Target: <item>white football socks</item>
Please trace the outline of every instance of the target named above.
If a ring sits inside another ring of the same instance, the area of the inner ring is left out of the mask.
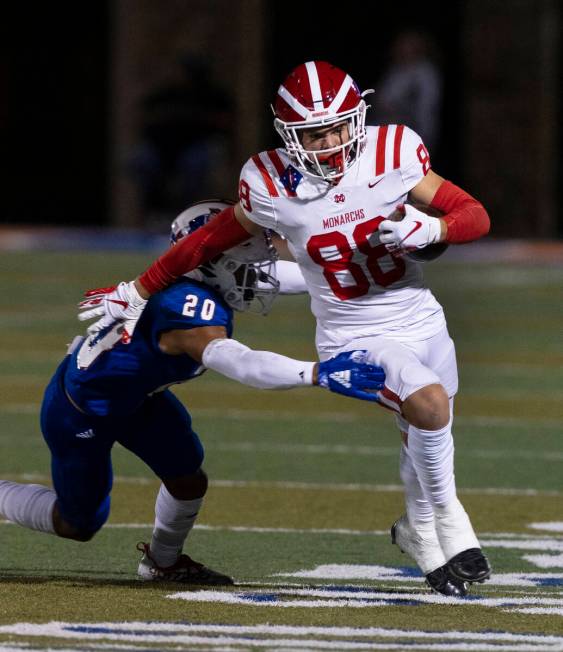
[[[434,508],[447,506],[456,496],[454,472],[454,448],[450,421],[446,426],[438,430],[423,430],[410,425],[408,432],[408,451],[424,494],[426,498]]]
[[[409,454],[409,449],[403,445],[400,452],[400,476],[405,488],[405,498],[407,515],[412,526],[428,524],[433,528],[434,526],[434,515],[432,506],[425,497]]]
[[[447,560],[466,549],[480,546],[468,516],[456,495],[454,468],[454,450],[450,419],[447,426],[439,430],[429,431],[409,426],[408,437],[409,444],[408,451],[411,458],[424,495],[432,506],[435,518],[435,528],[443,552]]]
[[[24,484],[0,480],[0,515],[6,519],[27,528],[51,534],[55,534],[52,517],[53,510],[57,497],[55,491],[46,487],[35,484]]]
[[[424,574],[428,573],[444,565],[447,561],[442,551],[435,527],[434,513],[432,506],[425,498],[407,448],[402,446],[400,456],[400,475],[405,488],[405,497],[407,517],[407,524],[397,524],[396,534],[400,547],[414,558]]]
[[[155,523],[150,546],[151,556],[160,567],[165,568],[174,564],[181,553],[185,541],[195,522],[203,502],[203,497],[192,500],[179,500],[173,497],[162,483],[155,503]]]
[[[445,507],[434,507],[436,528],[442,550],[448,560],[459,553],[470,548],[480,548],[480,544],[476,536],[469,518],[462,504],[457,497]]]

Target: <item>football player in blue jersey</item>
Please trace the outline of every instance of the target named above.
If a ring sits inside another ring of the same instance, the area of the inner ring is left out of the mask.
[[[275,250],[266,231],[206,263],[151,298],[129,344],[119,343],[111,350],[102,351],[95,338],[76,338],[45,391],[41,414],[41,428],[52,455],[53,489],[38,485],[0,481],[0,516],[26,527],[77,541],[89,541],[109,517],[112,482],[111,448],[117,441],[144,461],[162,481],[156,501],[154,527],[150,544],[138,544],[143,555],[137,571],[141,579],[217,585],[234,583],[230,577],[207,567],[181,552],[200,510],[208,481],[202,466],[203,447],[192,427],[190,414],[167,387],[195,378],[208,368],[255,388],[279,389],[314,384],[348,396],[371,401],[378,401],[377,390],[384,388],[384,370],[364,362],[364,351],[347,352],[322,363],[300,361],[270,352],[252,350],[232,338],[233,310],[253,310],[266,315],[278,291],[298,291],[304,283],[290,263],[284,263],[280,281],[275,276]],[[172,242],[199,228],[228,205],[223,201],[204,201],[189,207],[172,224]],[[89,297],[89,305],[95,305],[95,298]]]

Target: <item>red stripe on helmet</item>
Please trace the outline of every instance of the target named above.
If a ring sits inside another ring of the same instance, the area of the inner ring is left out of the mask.
[[[361,99],[361,97],[358,92],[353,82],[352,83],[344,100],[341,105],[337,109],[338,112],[342,112],[351,110],[356,108]]]
[[[262,161],[259,155],[256,155],[251,158],[260,172],[262,176],[268,190],[270,197],[278,197],[279,195],[273,180],[268,171],[266,167]]]
[[[394,143],[394,148],[393,169],[396,169],[400,167],[400,151],[402,138],[404,129],[404,125],[398,125],[395,132]]]
[[[276,116],[284,122],[302,122],[304,119],[304,117],[294,110],[279,93],[276,97],[275,104],[274,108]]]
[[[305,63],[296,67],[284,81],[284,85],[289,92],[304,106],[309,109],[313,109],[313,100],[309,77]]]
[[[325,61],[316,61],[315,64],[319,80],[319,84],[324,107],[329,108],[339,91],[346,77],[346,73],[340,69]],[[337,112],[344,109],[340,107],[331,107]]]
[[[377,138],[376,151],[376,167],[375,172],[376,176],[383,174],[385,170],[385,158],[386,140],[388,128],[387,124],[379,127]]]

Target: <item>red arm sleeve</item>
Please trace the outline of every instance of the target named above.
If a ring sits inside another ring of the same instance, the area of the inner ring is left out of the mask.
[[[444,181],[438,189],[430,205],[444,213],[443,218],[447,225],[446,242],[454,244],[466,243],[477,239],[487,234],[490,228],[490,220],[487,212],[481,203],[457,186],[448,181]]]
[[[153,294],[171,284],[175,279],[228,249],[239,244],[252,236],[235,218],[234,206],[230,206],[219,213],[206,224],[198,229],[193,233],[183,238],[155,261],[138,279],[142,285],[149,293]]]

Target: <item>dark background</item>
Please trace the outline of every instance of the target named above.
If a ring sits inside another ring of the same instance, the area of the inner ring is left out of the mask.
[[[5,165],[1,222],[12,224],[110,225],[127,223],[143,226],[139,218],[123,218],[115,185],[115,126],[111,127],[117,101],[111,78],[118,62],[121,35],[137,28],[128,18],[140,19],[139,7],[143,5],[147,16],[144,34],[150,33],[150,12],[170,11],[180,19],[185,12],[186,30],[197,15],[206,16],[209,39],[198,46],[200,55],[208,59],[226,87],[235,77],[255,79],[260,94],[253,109],[258,119],[249,122],[239,104],[237,131],[252,131],[260,149],[279,144],[271,126],[269,106],[279,83],[294,66],[309,59],[326,59],[351,73],[362,89],[373,87],[386,64],[390,42],[397,31],[409,26],[426,30],[440,45],[440,63],[445,87],[441,147],[431,153],[435,171],[464,185],[498,213],[499,235],[555,237],[563,235],[563,219],[556,189],[563,183],[559,154],[553,166],[553,220],[535,231],[526,225],[545,190],[534,185],[530,171],[514,161],[513,152],[506,152],[507,166],[520,166],[509,175],[501,192],[496,177],[504,172],[497,162],[491,171],[480,169],[479,123],[469,111],[476,94],[492,103],[505,85],[520,97],[529,77],[531,99],[526,106],[526,119],[515,118],[513,133],[507,137],[515,149],[526,150],[536,137],[530,127],[542,118],[534,119],[534,66],[526,67],[524,78],[513,71],[518,62],[506,60],[482,72],[473,65],[478,45],[468,49],[463,43],[480,38],[478,30],[487,31],[488,12],[476,20],[475,4],[496,8],[491,17],[495,25],[505,25],[506,33],[493,33],[491,51],[507,58],[500,44],[510,41],[510,31],[519,25],[507,21],[513,10],[520,10],[520,21],[535,15],[534,6],[545,4],[559,17],[557,7],[550,0],[479,3],[456,1],[433,3],[402,2],[399,14],[394,3],[381,3],[360,9],[356,4],[325,12],[323,6],[309,1],[291,10],[286,3],[255,0],[231,4],[144,0],[102,1],[82,3],[32,3],[11,9],[2,44],[0,125]],[[255,73],[242,45],[228,44],[229,33],[242,40],[251,34],[262,50],[259,73]],[[241,163],[254,152],[243,141],[233,157],[232,180],[236,181]],[[530,196],[513,203],[514,193],[521,191],[522,179],[530,178]],[[560,130],[555,136],[554,151],[559,152],[563,143]],[[528,43],[522,43],[523,56],[535,55]],[[558,96],[555,102],[559,124],[562,106]],[[505,210],[507,206],[524,214],[516,218]],[[557,51],[557,66],[563,70],[561,52]],[[507,109],[502,109],[495,119],[500,124]],[[139,58],[145,46],[137,36]],[[485,105],[481,116],[486,124],[488,112]],[[248,16],[256,16],[256,25],[248,24]],[[515,103],[504,97],[507,108]],[[241,14],[241,24],[231,25]],[[133,34],[126,43],[136,43]],[[495,134],[495,123],[487,127]],[[482,166],[488,156],[483,152]]]
[[[68,3],[35,3],[12,6],[12,12],[3,46],[6,51],[1,126],[6,165],[2,220],[10,222],[81,223],[95,224],[107,220],[107,124],[109,102],[107,76],[109,61],[109,15],[106,2]]]
[[[309,31],[303,28],[302,38],[291,39],[291,47],[287,47],[287,34],[292,32],[293,20],[283,3],[274,3],[272,18],[274,27],[269,59],[269,67],[271,71],[270,97],[274,97],[280,82],[294,67],[303,62],[318,59],[334,63],[353,76],[361,89],[373,88],[389,59],[389,49],[393,39],[399,30],[411,29],[425,31],[438,45],[447,37],[448,47],[447,56],[440,56],[438,61],[444,79],[444,101],[442,113],[442,138],[449,145],[431,153],[433,166],[438,171],[448,169],[448,175],[459,179],[459,128],[463,114],[460,99],[462,83],[462,65],[460,59],[460,43],[462,11],[460,1],[444,2],[439,14],[429,11],[427,2],[402,2],[402,15],[398,14],[394,2],[384,2],[375,4],[370,11],[359,11],[351,16],[349,28],[341,31],[334,28],[341,22],[341,15],[333,15],[333,22],[319,15],[319,5],[315,3],[304,3],[299,9],[299,22],[303,25],[320,26]],[[378,100],[372,95],[365,99],[372,104]],[[275,138],[271,134],[271,145],[277,144]]]

